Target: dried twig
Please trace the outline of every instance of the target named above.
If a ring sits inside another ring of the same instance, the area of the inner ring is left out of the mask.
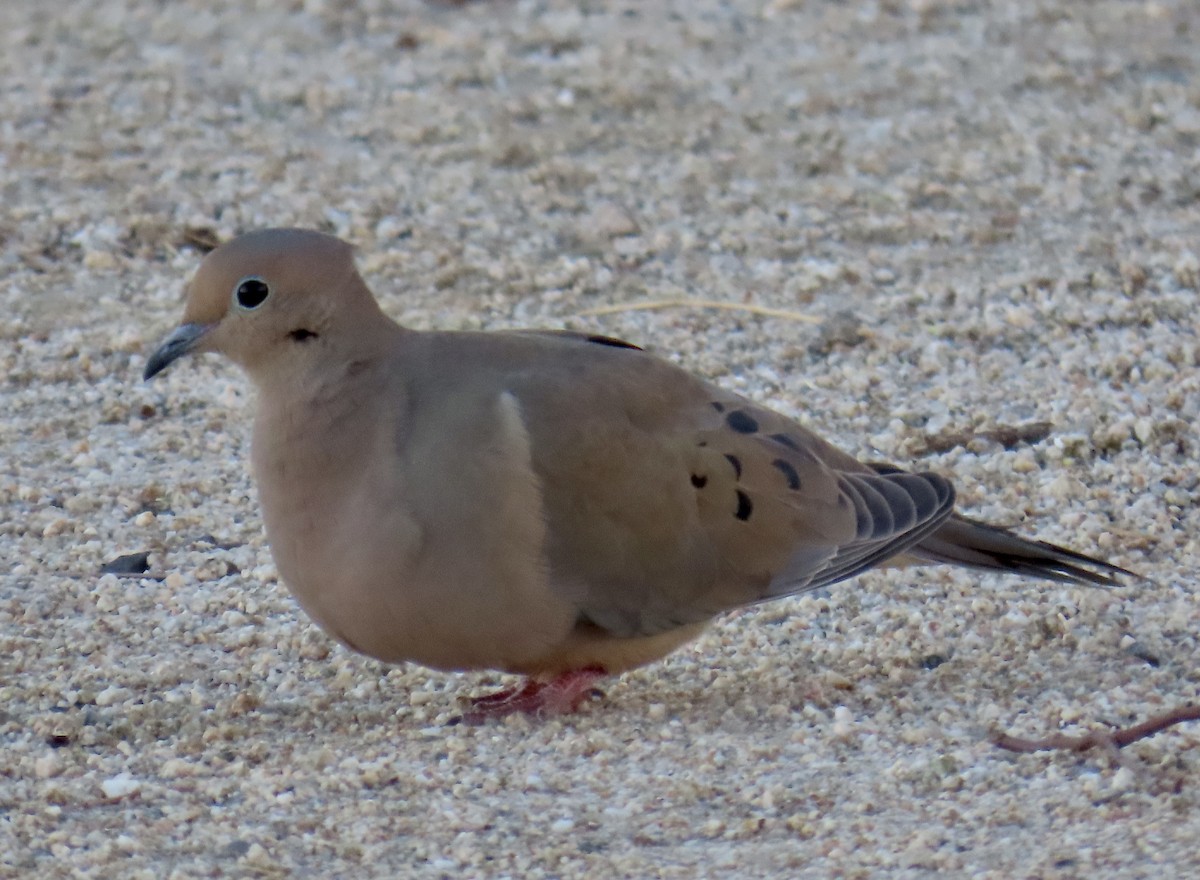
[[[656,300],[630,304],[617,304],[580,311],[579,316],[599,316],[631,311],[677,308],[714,309],[743,312],[768,317],[772,317],[812,324],[821,324],[824,318],[792,311],[748,304],[735,303],[722,301],[684,298],[678,299]]]
[[[925,447],[914,454],[921,455],[946,452],[959,446],[966,447],[971,440],[981,439],[995,442],[1009,450],[1022,443],[1035,444],[1047,438],[1052,432],[1052,423],[1044,421],[1036,421],[1025,424],[1013,426],[998,426],[991,429],[949,432],[941,434],[927,436]]]
[[[1027,739],[1013,736],[1000,732],[993,735],[993,743],[1000,748],[1019,753],[1029,753],[1045,750],[1061,750],[1075,752],[1082,752],[1095,747],[1118,749],[1178,724],[1190,721],[1200,720],[1200,706],[1188,706],[1177,707],[1131,727],[1095,731],[1076,737],[1058,734],[1039,739]]]

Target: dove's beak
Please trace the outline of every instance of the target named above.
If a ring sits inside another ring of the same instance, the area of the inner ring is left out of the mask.
[[[213,328],[216,324],[186,323],[176,328],[149,357],[143,375],[144,380],[149,380],[179,358],[196,348],[202,337]]]

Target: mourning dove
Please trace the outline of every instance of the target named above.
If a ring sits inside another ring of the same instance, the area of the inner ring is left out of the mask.
[[[280,576],[318,626],[351,649],[387,662],[411,661],[442,670],[494,669],[526,675],[528,683],[475,701],[471,719],[514,712],[569,712],[587,697],[597,679],[654,661],[696,637],[722,612],[817,589],[883,564],[927,561],[990,569],[1071,583],[1110,584],[1125,569],[1051,544],[1032,541],[954,514],[955,489],[943,476],[861,463],[785,416],[715,386],[631,344],[607,337],[562,331],[417,332],[388,319],[355,268],[350,246],[334,237],[299,229],[271,229],[241,236],[208,254],[188,287],[183,322],[148,359],[147,380],[187,353],[219,351],[241,367],[259,390],[251,454],[269,542]]]

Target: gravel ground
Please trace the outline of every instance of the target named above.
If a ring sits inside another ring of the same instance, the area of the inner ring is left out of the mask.
[[[987,742],[994,729],[1029,735],[1128,723],[1198,697],[1197,597],[1200,216],[1200,7],[1191,0],[991,3],[974,0],[427,3],[337,0],[278,3],[11,0],[0,7],[0,507],[0,877],[873,877],[1108,878],[1200,876],[1200,729],[1185,725],[1114,753],[1009,755]],[[342,651],[305,620],[274,574],[247,470],[251,391],[229,364],[201,358],[146,386],[138,380],[146,352],[179,318],[181,285],[208,242],[259,226],[316,226],[352,239],[389,312],[415,327],[571,326],[625,337],[798,417],[856,453],[953,474],[968,512],[1134,567],[1153,581],[1092,590],[936,569],[871,574],[827,592],[729,616],[692,648],[618,681],[576,718],[446,727],[462,701],[503,679],[389,667]],[[106,561],[149,551],[150,578],[98,574]],[[684,298],[719,299],[738,310],[635,306]]]

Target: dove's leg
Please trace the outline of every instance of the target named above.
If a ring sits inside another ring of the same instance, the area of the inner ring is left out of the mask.
[[[603,668],[592,666],[559,674],[548,680],[529,679],[519,687],[508,688],[470,701],[470,708],[463,716],[463,722],[470,724],[481,723],[489,718],[502,717],[510,714],[521,713],[544,717],[571,713],[583,702],[597,692],[594,684],[607,674]]]

